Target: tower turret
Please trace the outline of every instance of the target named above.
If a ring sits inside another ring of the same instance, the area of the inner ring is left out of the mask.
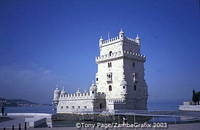
[[[64,85],[63,88],[61,92],[61,96],[62,95],[66,94],[66,91],[64,89]]]
[[[122,76],[123,77],[121,82],[120,85],[122,91],[121,92],[122,99],[125,100],[127,93],[127,81],[126,83],[124,72]]]
[[[103,40],[102,35],[99,40],[99,46],[100,48],[103,43]]]
[[[57,87],[54,91],[53,103],[56,105],[58,104],[59,100],[59,99],[61,92]]]
[[[90,94],[92,95],[96,95],[97,91],[97,87],[95,83],[92,83],[91,87],[90,88]]]
[[[121,31],[119,33],[119,38],[123,40],[125,36],[123,30],[121,28]]]
[[[141,40],[139,36],[138,37],[138,33],[135,39],[136,43],[140,44],[141,42]]]
[[[78,90],[76,92],[77,95],[80,95],[81,93],[79,87]]]

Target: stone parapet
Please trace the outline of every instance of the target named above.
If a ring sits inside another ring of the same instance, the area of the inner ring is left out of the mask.
[[[186,111],[200,111],[200,105],[180,105],[179,108],[179,110]]]
[[[76,99],[77,100],[86,99],[101,98],[105,98],[105,94],[101,93],[91,94],[90,92],[80,93],[82,92],[78,93],[75,93],[71,94],[65,93],[67,94],[60,95],[60,99],[58,100],[72,100]]]
[[[119,52],[115,52],[111,53],[111,55],[108,54],[96,57],[96,63],[104,62],[108,60],[110,60],[114,59],[112,60],[123,57],[128,58],[132,58],[137,60],[144,61],[146,60],[146,56],[142,55],[143,54],[136,53],[129,51],[123,51],[123,54],[122,51],[117,51]]]

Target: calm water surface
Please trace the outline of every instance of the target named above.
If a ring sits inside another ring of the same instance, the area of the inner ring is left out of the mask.
[[[6,112],[9,113],[30,113],[28,112],[35,113],[53,113],[53,109],[52,106],[45,105],[47,106],[31,106],[15,107],[6,107]],[[148,103],[148,110],[153,111],[169,111],[178,110],[178,107],[179,103],[171,103],[167,102],[163,103],[162,101],[162,103],[158,102],[150,102],[152,103]]]

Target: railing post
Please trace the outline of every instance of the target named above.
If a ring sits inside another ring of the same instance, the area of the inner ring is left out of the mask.
[[[12,125],[12,130],[14,130],[14,125]]]
[[[3,130],[6,130],[6,128],[3,128]]]
[[[21,130],[21,124],[19,122],[19,128],[17,129]]]
[[[24,130],[27,130],[27,122],[25,122],[24,126]]]
[[[176,123],[176,116],[174,116],[175,120],[175,125]]]

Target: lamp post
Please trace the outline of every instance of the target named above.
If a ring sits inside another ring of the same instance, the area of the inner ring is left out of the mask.
[[[6,103],[6,100],[4,99],[0,101],[1,110],[2,116],[5,116],[5,107],[4,107]]]

